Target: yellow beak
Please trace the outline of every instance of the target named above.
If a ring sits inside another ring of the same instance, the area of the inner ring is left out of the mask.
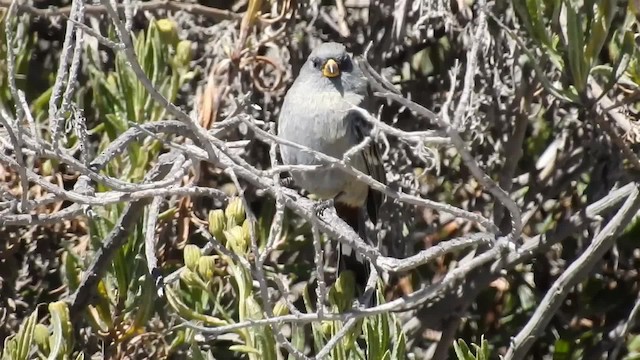
[[[325,63],[322,68],[322,72],[323,76],[330,78],[332,78],[336,77],[340,75],[340,71],[339,67],[337,63],[334,59],[330,59],[325,62]]]

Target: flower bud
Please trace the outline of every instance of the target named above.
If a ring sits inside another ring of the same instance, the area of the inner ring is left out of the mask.
[[[190,287],[195,283],[197,276],[193,271],[188,268],[184,268],[180,273],[180,278],[182,282],[186,285]]]
[[[176,64],[180,66],[185,67],[189,66],[190,62],[192,59],[192,50],[191,48],[192,42],[188,40],[182,40],[177,43],[176,49],[176,53],[175,58]]]
[[[214,256],[202,256],[198,261],[198,273],[203,280],[207,280],[213,278],[215,271],[216,265]]]
[[[195,272],[198,265],[198,262],[201,256],[200,248],[197,245],[189,244],[185,246],[183,252],[184,262],[187,268]]]
[[[242,231],[243,239],[248,243],[246,244],[250,244],[251,240],[251,231],[250,227],[251,225],[249,220],[247,219],[245,219],[242,225],[242,227],[243,233]]]
[[[248,246],[248,241],[246,240],[244,231],[242,227],[236,225],[230,229],[223,232],[227,240],[227,246],[237,254],[245,254],[247,250]]]
[[[321,329],[322,333],[328,337],[331,337],[332,329],[333,327],[331,322],[329,321],[323,321],[321,324]]]
[[[208,216],[209,224],[209,230],[212,235],[219,241],[224,241],[224,236],[223,232],[225,228],[226,218],[223,210],[218,209],[209,212],[209,218]]]
[[[177,27],[176,23],[170,19],[160,19],[155,22],[155,26],[156,26],[161,39],[166,43],[171,45],[176,44],[177,40],[178,40]]]
[[[235,225],[241,225],[245,218],[245,212],[244,207],[242,201],[239,197],[235,197],[226,207],[225,213],[228,223],[228,227]]]

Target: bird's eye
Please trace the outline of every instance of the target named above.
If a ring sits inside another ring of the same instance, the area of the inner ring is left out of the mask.
[[[319,69],[320,69],[321,65],[321,62],[319,58],[312,58],[311,61],[314,68]]]
[[[343,55],[339,60],[340,69],[343,71],[347,71],[347,72],[352,70],[352,63],[351,58],[347,55]]]

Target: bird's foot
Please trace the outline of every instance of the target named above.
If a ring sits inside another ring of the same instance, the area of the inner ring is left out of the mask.
[[[293,185],[294,181],[293,182],[293,177],[289,176],[285,177],[280,179],[280,185],[285,187],[289,187]]]
[[[329,199],[327,200],[323,200],[319,201],[314,204],[314,210],[317,216],[322,216],[324,213],[324,211],[330,208],[334,207],[334,201],[333,199]]]

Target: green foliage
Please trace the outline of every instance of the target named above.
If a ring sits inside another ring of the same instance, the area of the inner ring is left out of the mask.
[[[115,72],[106,72],[102,69],[103,65],[92,61],[89,67],[90,82],[93,89],[93,108],[96,117],[105,120],[95,126],[91,132],[102,135],[101,150],[128,128],[130,123],[140,124],[163,119],[166,113],[165,106],[156,102],[147,91],[128,64],[124,54],[120,52],[115,55]],[[191,54],[189,41],[179,41],[176,36],[166,35],[176,31],[176,24],[169,20],[151,21],[146,32],[138,34],[133,40],[137,57],[142,69],[154,88],[170,102],[175,102],[180,88],[196,75],[190,68]],[[149,168],[150,164],[157,156],[160,149],[160,143],[149,138],[142,144],[136,143],[130,144],[127,158],[110,165],[107,171],[109,175],[139,182]],[[89,58],[95,59],[97,55]]]
[[[624,357],[624,360],[635,360],[640,359],[640,335],[633,335],[627,343],[627,347],[628,353],[626,357]]]
[[[69,314],[69,310],[65,302],[57,302],[49,304],[49,311],[51,315],[51,326],[53,329],[53,333],[50,339],[49,349],[51,349],[49,355],[50,358],[60,358],[58,357],[68,358],[71,354],[73,347],[73,337],[70,318]]]
[[[36,354],[38,359],[71,359],[73,348],[73,333],[70,320],[69,311],[66,302],[60,301],[58,302],[50,303],[48,307],[50,318],[50,326],[48,327],[43,324],[37,322],[38,316],[38,310],[36,310],[23,322],[18,333],[5,339],[4,349],[2,355],[2,360],[9,360],[34,359]],[[84,355],[81,351],[74,359],[78,360],[84,359]]]
[[[264,319],[264,308],[253,288],[253,278],[245,263],[218,251],[215,255],[203,255],[197,246],[190,244],[184,248],[184,266],[181,270],[179,283],[167,288],[167,299],[170,307],[183,319],[198,322],[211,327],[230,325],[243,321]],[[332,359],[396,359],[405,358],[406,342],[400,325],[392,314],[380,314],[373,317],[358,321],[335,346],[330,353]],[[212,210],[209,214],[209,232],[242,260],[251,261],[249,224],[242,202],[238,197],[231,200],[225,209]],[[238,338],[237,343],[227,347],[236,356],[243,355],[250,359],[278,359],[274,333],[270,326],[253,326],[235,331]],[[349,310],[354,299],[355,281],[351,272],[342,272],[329,291],[328,311],[341,312]],[[330,339],[343,329],[344,324],[338,320],[311,324],[313,346],[317,352],[324,347]],[[205,353],[189,334],[189,330],[178,330],[181,334],[172,345],[173,350],[187,343],[195,357],[204,358]],[[307,346],[308,337],[302,325],[291,324],[291,344],[302,352]],[[274,316],[284,316],[290,311],[282,300],[274,305]],[[308,312],[315,312],[314,304],[306,290],[303,297]],[[268,234],[262,227],[269,227],[269,222],[264,220],[257,226],[256,234]],[[358,344],[359,338],[367,345],[362,349]],[[267,239],[257,238],[258,244],[264,243]],[[378,298],[383,300],[383,294],[379,293]]]
[[[99,284],[95,304],[88,311],[88,320],[96,332],[117,334],[115,342],[123,342],[134,336],[145,326],[155,310],[155,289],[147,273],[146,263],[140,255],[144,246],[144,236],[141,221],[129,236],[128,240],[117,252],[108,273]],[[164,107],[153,100],[138,80],[122,54],[118,53],[115,58],[115,68],[113,72],[105,72],[101,64],[89,63],[89,79],[93,88],[92,107],[95,116],[104,120],[90,131],[102,138],[99,150],[103,150],[109,143],[129,127],[130,122],[139,124],[163,119],[165,112]],[[191,59],[190,42],[180,41],[176,38],[167,42],[166,27],[175,30],[175,23],[169,20],[151,21],[147,30],[138,34],[134,40],[136,54],[145,73],[157,90],[169,101],[175,101],[180,88],[195,75],[188,66]],[[130,182],[140,182],[157,157],[161,148],[159,141],[151,139],[144,142],[131,144],[127,152],[111,162],[103,172],[107,175]],[[99,216],[90,218],[88,222],[92,247],[98,248],[111,231],[122,213],[123,205],[115,205],[99,209]],[[79,256],[68,248],[63,255],[64,281],[70,290],[76,289],[79,283],[81,267],[88,265],[79,261]],[[61,343],[51,350],[71,348]],[[104,185],[98,185],[99,191],[107,190]],[[86,263],[92,259],[87,256]],[[119,314],[115,319],[113,314]]]
[[[473,352],[469,347],[464,340],[460,339],[453,342],[454,350],[458,360],[489,360],[490,358],[489,345],[487,340],[482,335],[481,340],[481,345],[472,344]]]
[[[33,341],[34,341],[34,333],[38,315],[36,309],[26,320],[20,327],[18,333],[11,337],[6,338],[4,344],[4,349],[2,353],[2,360],[26,360],[30,358],[30,353]]]
[[[258,320],[263,318],[263,308],[256,300],[252,284],[253,280],[251,272],[236,260],[222,252],[215,255],[202,256],[197,246],[187,245],[184,250],[185,267],[181,269],[180,282],[177,286],[167,288],[167,297],[170,307],[184,319],[201,322],[209,326],[221,326],[249,320]],[[241,199],[237,198],[229,203],[224,211],[212,211],[208,217],[212,220],[209,225],[210,230],[220,242],[237,255],[245,259],[250,256],[249,248],[250,238],[248,225]],[[274,335],[269,326],[259,326],[235,331],[242,343],[227,347],[233,352],[246,355],[250,359],[277,359]],[[190,347],[196,356],[204,356],[196,343],[191,339]],[[189,342],[188,337],[184,336],[184,343]],[[180,344],[173,344],[173,348]]]
[[[545,76],[538,64],[539,60],[534,52],[524,49],[529,59],[536,68],[536,73],[547,90],[561,99],[579,103],[583,99],[590,76],[599,75],[607,82],[605,93],[626,68],[628,58],[633,54],[632,32],[628,27],[630,19],[627,14],[627,20],[616,28],[612,28],[614,17],[618,9],[614,0],[580,2],[569,0],[560,1],[540,0],[521,0],[512,3],[530,40],[540,49],[544,57],[550,61],[554,68],[562,73],[564,81],[562,85],[552,84]],[[610,65],[600,63],[600,56],[608,40],[616,44],[616,50]]]
[[[394,315],[386,313],[364,319],[364,329],[365,341],[367,346],[366,359],[385,360],[402,359],[406,359],[406,339],[401,325],[397,320]],[[378,298],[383,300],[383,293],[379,290]]]
[[[264,250],[274,207],[264,206],[256,224],[249,223],[241,199],[233,199],[226,208],[210,211],[208,218],[209,232],[236,256],[221,252],[205,255],[195,241],[184,248],[183,258],[169,255],[170,264],[182,265],[179,280],[166,287],[166,303],[157,300],[143,257],[143,223],[138,224],[112,262],[107,274],[99,283],[95,300],[86,315],[93,341],[107,339],[108,346],[119,349],[138,334],[146,334],[152,317],[180,318],[212,328],[265,318],[265,306],[254,288],[254,278],[247,264],[255,264],[249,229],[254,224],[259,248]],[[550,142],[558,138],[557,115],[581,106],[593,79],[608,93],[623,75],[636,84],[640,84],[640,63],[634,38],[637,34],[638,1],[629,1],[627,13],[613,1],[522,0],[512,3],[518,18],[502,17],[510,30],[515,28],[529,60],[546,91],[525,92],[522,108],[508,104],[511,94],[501,95],[499,106],[529,118],[524,159],[530,163],[518,169],[529,171]],[[90,88],[78,87],[75,100],[89,113],[92,139],[99,139],[99,152],[131,126],[165,118],[165,107],[151,98],[121,53],[113,53],[107,66],[93,53],[82,62]],[[179,39],[176,25],[170,20],[151,21],[148,28],[134,35],[135,52],[150,83],[171,103],[180,103],[180,89],[195,77],[191,65],[193,43]],[[281,359],[271,326],[254,326],[232,332],[230,341],[217,339],[203,343],[194,329],[166,326],[161,335],[169,355],[186,352],[194,359],[228,358],[257,359]],[[2,358],[71,358],[74,354],[73,335],[65,303],[50,303],[48,318],[38,324],[37,310],[24,320],[18,332],[5,340]],[[330,352],[331,359],[405,359],[406,338],[394,314],[380,314],[358,320]],[[435,44],[404,59],[390,59],[388,68],[397,68],[394,84],[417,100],[438,102],[438,98],[415,91],[413,85],[441,95],[445,93],[438,81],[425,81],[424,73],[437,80],[442,69],[449,70],[451,58],[463,52],[456,38],[444,36]],[[500,308],[491,307],[492,330],[482,329],[482,321],[468,321],[474,335],[485,332],[495,347],[508,344],[508,337],[518,330],[536,305],[545,279],[537,276],[522,282],[509,278],[510,288],[502,294],[487,290]],[[14,28],[22,27],[25,37],[13,40],[18,87],[24,90],[37,123],[45,123],[51,90],[33,91],[26,76],[39,39],[26,16],[15,20]],[[628,292],[618,286],[614,292],[606,275],[585,281],[572,299],[582,308],[575,318],[589,318],[590,314],[607,313],[607,320],[620,318],[609,313],[627,305]],[[148,138],[132,145],[105,168],[102,174],[132,182],[140,182],[162,149],[158,139]],[[590,330],[556,327],[540,341],[540,347],[554,348],[554,358],[578,358],[589,345],[602,341],[602,332],[596,325]],[[302,351],[317,352],[345,327],[344,321],[287,325],[293,346]],[[81,249],[64,243],[59,273],[69,293],[78,288],[84,266],[92,259]],[[123,209],[123,205],[95,208],[99,216],[88,220],[91,249],[97,249],[112,230]],[[354,297],[353,274],[344,271],[329,290],[327,310],[333,312],[349,311]],[[542,211],[528,216],[527,235],[553,229],[575,209],[569,203],[560,213],[541,202]],[[294,221],[285,223],[281,236],[284,253],[309,252],[309,225]],[[0,19],[0,108],[13,109],[14,101],[7,83],[4,19]],[[466,179],[444,180],[438,173],[429,187],[438,191],[439,200],[459,205],[459,191]],[[459,359],[489,359],[489,344],[483,337],[480,346],[457,340],[452,349]],[[312,263],[294,258],[266,269],[299,281],[299,273],[309,274]],[[618,251],[634,251],[638,225],[634,221],[617,243]],[[582,200],[587,197],[591,178],[583,177],[571,182],[571,193]],[[567,259],[573,258],[585,236],[578,235],[560,245]],[[628,359],[640,359],[640,340],[633,334],[627,339]],[[247,63],[230,64],[244,92]],[[513,199],[522,199],[531,189],[541,193],[543,184],[530,184],[512,192]],[[57,164],[43,159],[38,172],[45,177],[59,172]],[[452,156],[445,171],[465,172],[460,156]],[[499,130],[502,137],[509,133],[490,126],[485,136],[500,150],[503,143],[490,132]],[[275,316],[288,315],[289,309],[281,298],[274,306]],[[474,211],[483,212],[480,197],[465,198]],[[179,211],[171,207],[159,217],[170,224]],[[317,311],[308,290],[302,298],[309,312]],[[517,276],[533,274],[532,265],[516,270]],[[236,94],[236,82],[225,89],[225,94]],[[486,307],[474,305],[471,311],[483,314]],[[50,83],[54,76],[50,70],[41,76]],[[513,66],[526,76],[527,67]],[[272,104],[264,113],[277,114]],[[616,100],[624,99],[625,92],[616,94]],[[68,146],[78,141],[70,135]],[[548,93],[563,101],[549,100]],[[579,136],[589,133],[586,125]],[[451,235],[441,230],[440,238]],[[108,190],[101,183],[97,191]],[[533,183],[535,171],[528,172]],[[412,231],[405,226],[403,236]],[[444,271],[447,263],[437,264]]]
[[[401,325],[393,314],[385,313],[358,320],[337,343],[330,352],[330,359],[375,359],[386,360],[406,358],[406,341]],[[333,312],[347,311],[354,299],[354,281],[353,274],[349,272],[342,272],[329,292],[329,310]],[[311,323],[314,346],[317,352],[325,346],[328,341],[342,330],[345,325],[340,321],[325,321],[324,323]],[[314,311],[308,292],[303,293],[307,312]],[[303,334],[294,332],[293,342],[299,344],[298,349],[304,343],[302,338]],[[382,291],[377,292],[378,305],[384,303],[384,297]],[[364,343],[364,349],[358,343]]]

